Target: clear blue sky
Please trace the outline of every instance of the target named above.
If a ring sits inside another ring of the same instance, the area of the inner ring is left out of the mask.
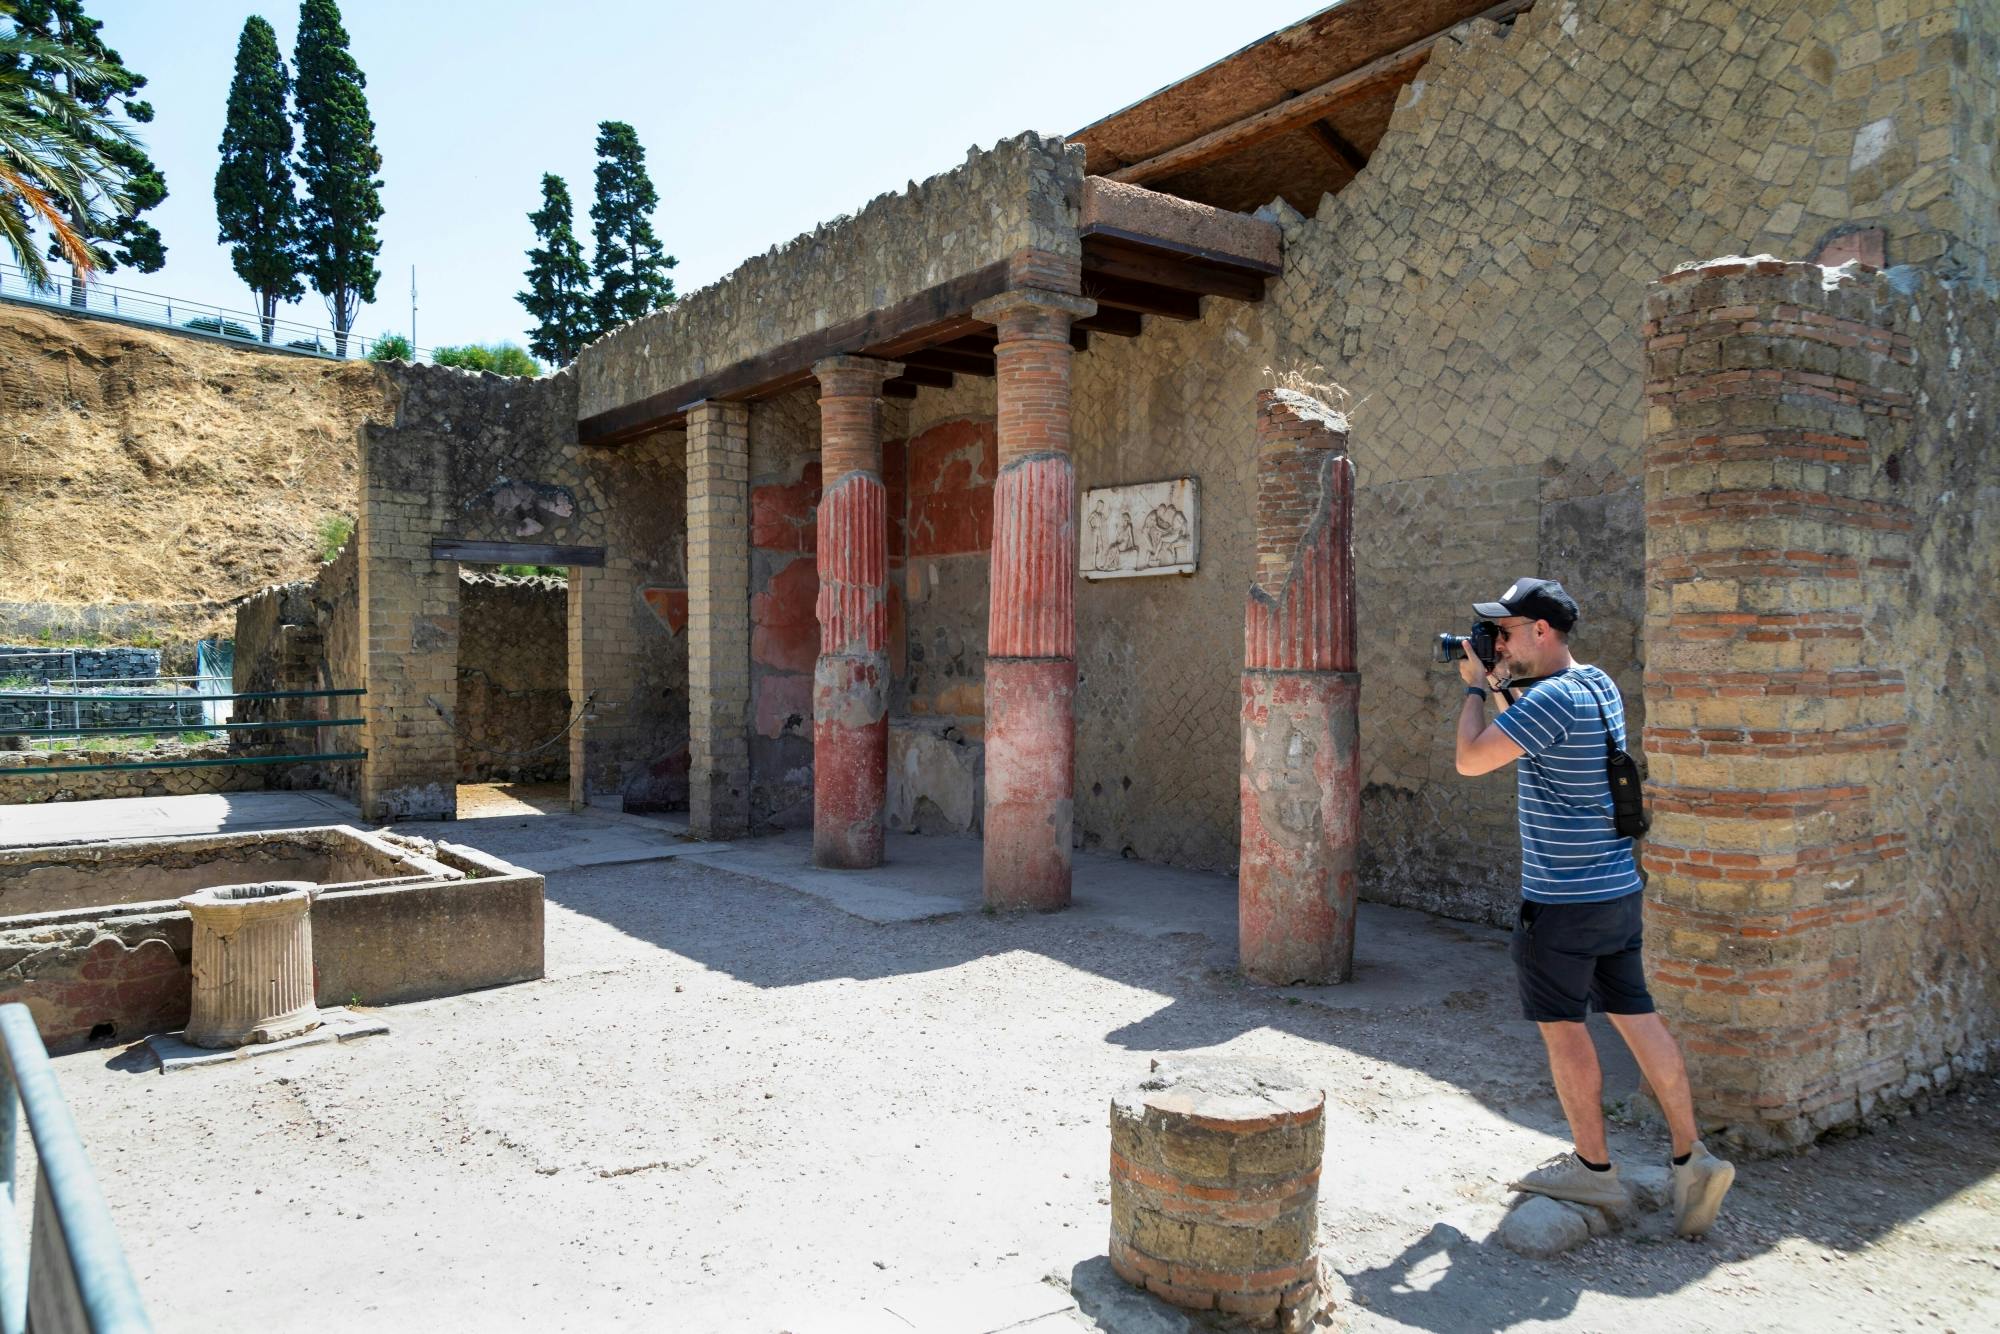
[[[1013,0],[1003,5],[868,2],[650,3],[639,0],[344,0],[341,6],[385,158],[378,301],[358,314],[356,333],[408,332],[410,267],[417,266],[419,344],[524,339],[525,316],[516,302],[543,171],[568,179],[587,251],[596,122],[615,118],[635,125],[662,201],[654,219],[683,294],[719,278],[746,258],[874,197],[962,162],[967,150],[1028,129],[1069,133],[1320,7],[1311,0],[1118,0],[1114,3]],[[212,183],[235,49],[244,17],[259,12],[272,23],[289,63],[296,33],[297,0],[93,0],[107,40],[148,81],[157,119],[142,132],[166,177],[171,197],[149,215],[170,247],[166,268],[151,276],[123,270],[109,281],[248,310],[251,300],[215,239]],[[325,325],[325,303],[311,290],[284,318]]]

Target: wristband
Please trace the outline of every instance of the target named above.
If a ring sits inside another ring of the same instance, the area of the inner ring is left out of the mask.
[[[1465,689],[1466,696],[1476,696],[1484,701],[1488,696],[1488,690],[1477,686],[1468,685]]]

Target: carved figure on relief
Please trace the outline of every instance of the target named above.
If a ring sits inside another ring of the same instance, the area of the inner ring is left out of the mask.
[[[1197,567],[1199,539],[1198,479],[1186,477],[1166,481],[1090,489],[1085,495],[1085,532],[1079,558],[1085,578],[1095,579],[1193,573]]]

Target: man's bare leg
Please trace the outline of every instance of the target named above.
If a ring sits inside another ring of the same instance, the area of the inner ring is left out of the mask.
[[[1680,1048],[1657,1013],[1608,1016],[1639,1064],[1669,1125],[1673,1157],[1680,1158],[1688,1153],[1698,1137],[1688,1077]]]
[[[1538,1024],[1547,1049],[1556,1090],[1570,1127],[1577,1155],[1590,1162],[1602,1164],[1609,1161],[1602,1106],[1602,1075],[1594,1047],[1584,1022],[1563,1021]]]

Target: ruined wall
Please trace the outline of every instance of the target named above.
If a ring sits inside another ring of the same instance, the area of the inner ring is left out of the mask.
[[[751,776],[750,813],[752,827],[809,827],[812,818],[813,676],[818,651],[816,539],[817,507],[820,495],[819,412],[816,386],[807,386],[750,406],[751,562],[750,566]]]
[[[570,717],[567,673],[568,600],[566,583],[561,579],[491,575],[461,570],[456,722],[459,782],[551,782],[568,778],[568,746],[560,735]]]
[[[1082,150],[1030,133],[971,153],[964,164],[896,194],[877,197],[853,216],[839,218],[739,266],[730,275],[663,310],[615,330],[585,348],[577,360],[581,416],[595,415],[722,369],[829,326],[856,319],[1030,249],[1072,257],[1080,252],[1074,221],[1082,186]]]
[[[52,753],[31,751],[0,752],[0,805],[123,797],[180,795],[257,790],[266,786],[266,777],[256,766],[210,766],[188,769],[147,769],[30,775],[13,772],[23,767],[65,767],[92,764],[139,764],[166,759],[178,760],[227,757],[231,753],[227,741],[212,741],[189,745],[169,737],[145,747],[145,738],[132,738],[130,748]]]
[[[1478,22],[1438,45],[1361,176],[1309,219],[1282,208],[1287,271],[1269,295],[1280,361],[1322,365],[1357,396],[1353,435],[1364,761],[1364,892],[1435,911],[1499,919],[1518,892],[1512,778],[1458,779],[1451,760],[1456,676],[1425,667],[1427,636],[1466,623],[1471,603],[1529,572],[1561,579],[1583,602],[1574,649],[1615,676],[1641,723],[1641,313],[1644,284],[1686,260],[1757,251],[1802,258],[1839,229],[1878,224],[1887,233],[1889,262],[1973,266],[1991,233],[1991,118],[1964,101],[1975,84],[1990,104],[1990,74],[1975,74],[1972,8],[1945,1],[1801,5],[1565,0],[1537,5],[1504,33]]]
[[[359,688],[363,686],[357,550],[351,540],[334,559],[321,565],[313,579],[272,586],[240,604],[236,614],[232,689],[238,693]],[[323,727],[272,732],[235,732],[230,738],[232,754],[251,755],[351,753],[362,748],[359,727]],[[240,701],[234,709],[234,721],[354,718],[361,715],[361,700],[351,696],[312,699]],[[359,767],[353,760],[312,764],[291,764],[251,770],[265,774],[264,786],[275,788],[324,788],[351,798],[357,786]]]

